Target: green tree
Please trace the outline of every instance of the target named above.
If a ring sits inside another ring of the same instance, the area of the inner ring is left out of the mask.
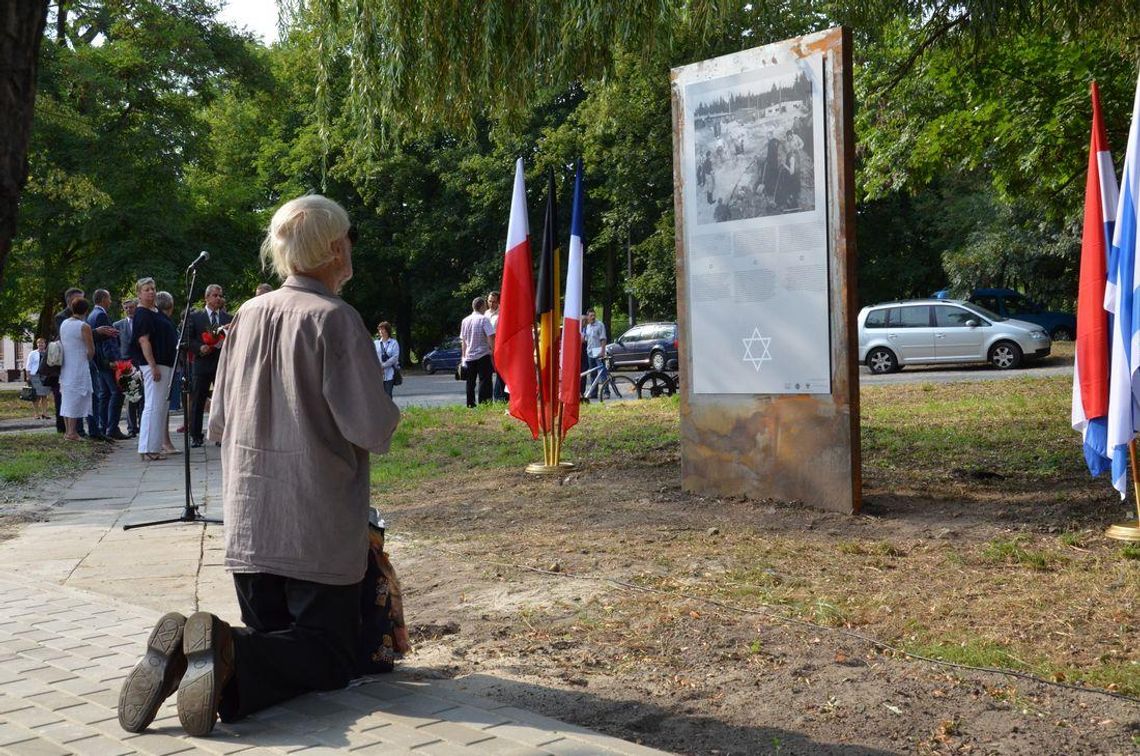
[[[22,202],[20,235],[15,240],[11,278],[2,295],[8,331],[19,329],[28,310],[39,312],[38,334],[48,333],[64,287],[74,284],[124,291],[138,274],[154,275],[163,287],[177,292],[180,270],[206,244],[218,240],[225,230],[225,214],[206,217],[192,194],[187,175],[204,156],[206,144],[200,110],[216,96],[226,80],[247,77],[256,66],[248,43],[215,20],[213,6],[196,0],[171,7],[166,3],[143,0],[131,3],[86,3],[57,18],[52,41],[42,48],[38,102],[30,150],[31,178]]]

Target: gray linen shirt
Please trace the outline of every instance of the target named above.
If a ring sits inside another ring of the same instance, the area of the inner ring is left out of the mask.
[[[332,585],[348,585],[362,580],[366,566],[370,475],[369,452],[386,453],[400,412],[381,387],[383,374],[369,335],[358,312],[314,279],[291,275],[279,290],[246,301],[234,318],[221,354],[211,407],[209,438],[221,442],[227,570],[242,573],[267,573]]]

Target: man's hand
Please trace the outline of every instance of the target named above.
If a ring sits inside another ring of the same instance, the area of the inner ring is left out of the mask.
[[[119,330],[111,326],[104,325],[96,328],[95,331],[102,336],[107,337],[115,337],[119,335]]]
[[[199,348],[199,353],[202,355],[208,355],[213,351],[214,347],[204,344]]]

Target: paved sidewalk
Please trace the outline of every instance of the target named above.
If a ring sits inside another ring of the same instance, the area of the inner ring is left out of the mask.
[[[0,543],[0,752],[14,754],[241,753],[250,755],[286,753],[471,754],[646,754],[661,753],[464,692],[465,681],[435,679],[431,669],[416,669],[414,656],[394,674],[363,679],[346,690],[304,696],[233,725],[219,725],[212,737],[194,740],[183,734],[171,697],[147,732],[134,736],[119,729],[115,709],[121,680],[138,660],[152,625],[164,611],[212,611],[231,621],[239,616],[230,580],[222,568],[222,527],[185,522],[125,531],[121,525],[181,515],[183,508],[183,465],[179,454],[161,462],[141,463],[132,444],[122,442],[108,460],[67,487],[55,489],[50,521],[29,524],[18,538]],[[217,448],[191,450],[192,487],[205,515],[219,516]]]

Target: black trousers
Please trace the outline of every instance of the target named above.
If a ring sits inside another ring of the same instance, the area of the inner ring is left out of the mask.
[[[209,392],[216,376],[216,367],[215,370],[202,372],[194,371],[192,375],[192,381],[190,393],[190,403],[191,417],[188,429],[192,440],[197,441],[203,440],[203,420],[205,404],[209,396]]]
[[[223,693],[219,712],[224,723],[234,721],[260,710],[310,691],[343,689],[355,674],[360,621],[359,583],[346,586],[329,585],[260,573],[235,573],[233,577],[245,627],[233,627],[236,673]]]
[[[478,403],[485,403],[491,401],[492,393],[492,386],[491,382],[493,373],[492,356],[489,354],[467,363],[466,392],[467,407],[476,407],[476,392],[475,387],[477,377],[479,382],[478,393]]]

